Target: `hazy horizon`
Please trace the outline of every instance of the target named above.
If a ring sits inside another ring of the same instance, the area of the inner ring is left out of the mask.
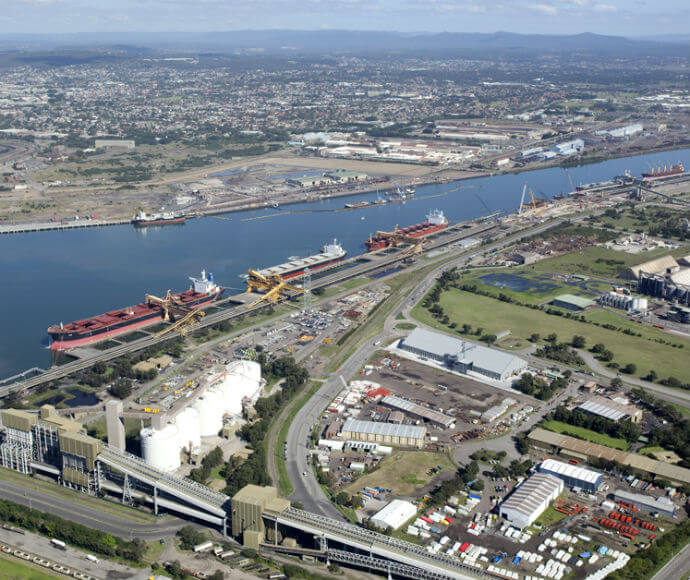
[[[315,30],[391,31],[405,33],[491,33],[502,31],[523,34],[578,34],[587,32],[632,38],[677,35],[687,37],[690,26],[690,5],[684,0],[554,0],[317,0],[147,0],[143,2],[128,0],[116,3],[103,0],[0,0],[0,23],[5,34],[43,34],[153,32],[228,32],[244,30]]]

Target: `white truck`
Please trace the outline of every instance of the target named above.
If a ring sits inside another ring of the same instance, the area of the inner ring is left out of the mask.
[[[57,539],[51,539],[50,541],[53,546],[61,550],[66,550],[66,546],[65,542],[62,541]]]
[[[88,554],[84,557],[88,560],[97,564],[100,562],[99,558],[98,558],[94,555],[90,554]]]

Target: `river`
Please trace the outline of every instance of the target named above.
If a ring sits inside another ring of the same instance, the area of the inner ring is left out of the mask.
[[[279,210],[267,209],[226,214],[224,218],[208,217],[190,220],[183,226],[171,226],[138,230],[128,225],[78,230],[0,236],[0,300],[5,331],[0,339],[0,377],[6,377],[34,366],[45,367],[51,364],[51,353],[46,347],[46,327],[55,322],[70,322],[142,301],[145,293],[164,294],[167,289],[182,290],[188,286],[187,276],[198,275],[202,268],[214,273],[218,282],[229,287],[230,294],[245,290],[241,276],[250,268],[265,267],[283,262],[292,256],[304,256],[317,252],[324,243],[336,237],[351,256],[363,252],[363,240],[377,230],[390,230],[397,224],[401,227],[422,221],[428,209],[442,209],[451,222],[472,219],[495,211],[510,212],[517,210],[523,185],[526,181],[537,197],[549,197],[572,190],[566,173],[561,167],[472,179],[453,183],[418,186],[415,198],[461,189],[434,199],[419,199],[347,212],[286,215],[252,220],[248,218],[287,211],[341,208],[345,202],[376,199],[376,193],[293,205]],[[636,176],[653,165],[681,162],[690,167],[690,148],[611,160],[568,169],[576,184],[605,180],[629,170]]]

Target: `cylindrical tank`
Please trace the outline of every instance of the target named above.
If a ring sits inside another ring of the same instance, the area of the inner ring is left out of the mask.
[[[190,452],[197,452],[201,445],[201,429],[199,412],[194,407],[187,407],[174,418],[174,423],[178,430],[178,440],[180,449]]]
[[[194,408],[199,412],[200,432],[200,436],[205,437],[217,435],[221,429],[225,405],[222,392],[214,388],[208,388],[205,393],[198,398],[194,404]]]
[[[641,298],[637,297],[632,299],[632,310],[640,312],[646,312],[648,306],[648,302],[646,298]]]
[[[240,360],[242,361],[234,361],[226,366],[225,376],[222,382],[222,390],[224,398],[225,410],[229,414],[238,416],[242,414],[242,406],[245,399],[252,403],[256,402],[261,392],[261,368],[258,363],[251,361]]]
[[[154,467],[163,471],[172,471],[180,467],[180,449],[178,439],[178,430],[175,425],[169,424],[159,430],[152,427],[145,427],[140,431],[142,455],[146,463]]]

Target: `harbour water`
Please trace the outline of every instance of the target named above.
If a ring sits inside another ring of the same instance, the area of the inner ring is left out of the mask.
[[[184,226],[136,229],[128,225],[61,232],[57,231],[2,236],[0,240],[0,271],[3,282],[0,286],[4,331],[0,336],[0,379],[34,366],[46,367],[51,364],[51,353],[47,348],[46,327],[55,322],[70,322],[142,301],[145,293],[164,294],[167,289],[181,290],[189,286],[187,276],[196,275],[204,268],[214,273],[218,282],[229,287],[230,294],[246,290],[242,276],[250,268],[266,267],[286,261],[290,256],[305,256],[319,251],[324,243],[337,238],[350,255],[362,253],[364,240],[370,234],[423,221],[428,209],[441,208],[452,223],[499,211],[510,212],[517,210],[523,185],[526,181],[536,196],[549,198],[572,190],[566,173],[561,167],[473,179],[453,183],[418,186],[415,197],[403,203],[395,203],[351,211],[286,214],[289,210],[341,209],[346,202],[377,199],[375,193],[282,207],[227,214],[223,219],[212,217],[190,220]],[[650,166],[681,162],[690,167],[690,148],[616,159],[568,169],[576,185],[609,179],[628,170],[638,176]],[[429,199],[419,199],[445,193],[450,193]],[[264,219],[248,219],[277,214]]]

